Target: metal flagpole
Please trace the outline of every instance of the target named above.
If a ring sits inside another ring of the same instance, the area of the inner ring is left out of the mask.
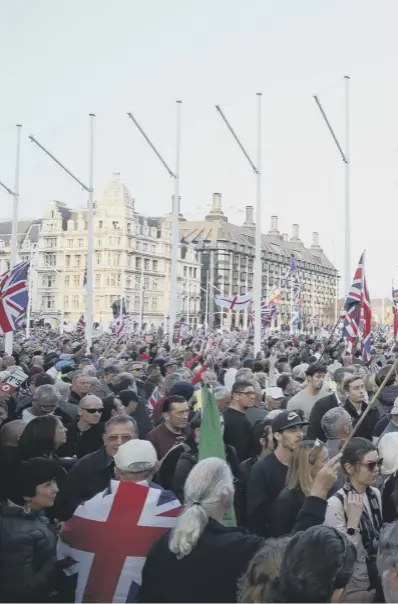
[[[144,319],[143,320],[144,314],[144,260],[142,257],[141,272],[141,285],[140,306],[140,332],[142,332]]]
[[[261,306],[262,284],[261,238],[261,178],[262,148],[261,150],[262,140],[261,132],[262,128],[262,94],[257,92],[257,126],[258,130],[257,135],[257,176],[256,180],[257,184],[256,207],[256,222],[255,245],[255,275],[254,292],[254,327],[255,325],[254,335],[255,353],[261,352]]]
[[[350,106],[349,87],[350,77],[345,75],[345,109],[346,113],[345,136],[345,156],[346,160],[345,165],[345,294],[347,294],[350,288],[351,268],[351,255],[350,228],[351,224],[350,213],[350,164],[351,160],[350,155]]]
[[[17,123],[16,165],[15,163],[15,176],[13,198],[12,229],[11,242],[11,246],[10,269],[17,263],[17,244],[18,222],[19,189],[20,161],[21,135],[21,131],[22,125]],[[13,349],[13,332],[5,333],[5,352],[10,355]]]
[[[179,211],[179,184],[180,144],[180,119],[182,101],[177,100],[177,130],[176,153],[176,168],[175,173],[171,170],[152,142],[131,112],[126,113],[133,122],[153,151],[166,169],[169,175],[174,178],[175,183],[172,210],[172,243],[171,266],[170,303],[169,332],[169,344],[173,345],[173,335],[174,325],[176,318],[177,294],[178,253],[179,229],[178,219]]]
[[[217,104],[216,108],[250,165],[257,178],[256,197],[256,230],[255,253],[255,266],[254,268],[255,282],[254,310],[255,314],[255,352],[261,352],[261,304],[262,282],[261,245],[261,148],[262,104],[261,100],[262,94],[257,92],[257,126],[258,130],[257,149],[257,168],[246,151],[234,130],[221,109]]]
[[[291,293],[290,308],[290,316],[291,314],[290,323],[290,329],[292,334],[293,332],[293,320],[294,300],[294,288],[292,274],[291,277],[291,290],[290,295]]]
[[[95,114],[89,114],[90,120],[90,133],[89,156],[89,188],[88,217],[88,245],[87,268],[86,299],[86,310],[85,333],[88,354],[92,344],[92,336],[94,317],[94,277],[93,272],[94,250],[94,126]]]
[[[30,255],[29,277],[28,284],[28,303],[26,317],[26,330],[25,334],[27,340],[30,336],[30,325],[31,315],[32,303],[33,281],[33,263],[34,257],[35,247],[32,247]]]
[[[92,341],[93,313],[93,267],[94,239],[93,235],[94,229],[94,205],[93,201],[94,191],[94,122],[95,114],[89,114],[90,120],[90,141],[89,164],[89,185],[87,186],[70,171],[53,155],[40,143],[36,139],[32,134],[28,138],[34,143],[47,155],[56,163],[76,182],[85,190],[89,193],[88,210],[88,246],[87,269],[86,302],[85,332],[88,352],[91,347]]]
[[[351,261],[350,238],[350,130],[349,97],[349,85],[350,77],[345,75],[345,111],[346,115],[345,124],[345,152],[342,148],[321,104],[317,95],[314,95],[314,99],[330,132],[345,165],[345,257],[344,294],[346,297],[351,285]]]
[[[61,299],[62,303],[61,308],[61,316],[60,331],[60,335],[63,335],[64,331],[65,312],[65,308],[63,296],[61,294]],[[66,257],[65,248],[63,251],[63,264],[62,281],[61,292],[65,284],[66,266]]]
[[[172,210],[172,242],[171,265],[171,277],[170,300],[170,318],[169,345],[173,345],[173,337],[174,325],[176,321],[177,311],[177,289],[178,267],[179,232],[179,196],[180,164],[180,149],[181,127],[181,101],[177,101],[176,141],[175,177],[175,183]]]
[[[187,320],[188,328],[190,325],[190,273],[190,268],[188,265],[187,270]]]

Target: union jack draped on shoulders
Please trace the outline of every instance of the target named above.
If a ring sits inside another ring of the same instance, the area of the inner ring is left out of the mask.
[[[76,325],[76,328],[74,328],[78,331],[83,331],[85,328],[85,321],[84,314],[82,314],[79,319]]]
[[[359,334],[359,327],[362,320],[363,343],[362,354],[364,362],[371,361],[371,343],[370,339],[371,329],[371,310],[369,294],[365,275],[364,266],[365,253],[363,253],[360,258],[351,287],[346,297],[344,308],[344,317],[343,336],[347,338],[350,345],[352,346]]]
[[[30,263],[27,261],[18,264],[4,274],[0,276],[0,334],[5,334],[15,331],[18,326],[18,320],[27,310],[29,298],[27,287],[27,276]]]

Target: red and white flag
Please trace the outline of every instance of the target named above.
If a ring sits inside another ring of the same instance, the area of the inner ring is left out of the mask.
[[[220,307],[229,309],[230,310],[242,310],[248,307],[253,299],[251,294],[241,296],[238,295],[234,296],[227,296],[219,295],[215,296],[215,304]]]
[[[157,485],[145,482],[139,483],[111,481],[108,489],[100,493],[78,507],[71,519],[65,522],[57,545],[57,556],[59,560],[70,561],[70,566],[64,571],[69,575],[78,573],[75,602],[135,602],[141,582],[141,573],[148,553],[153,543],[159,539],[161,535],[174,526],[181,511],[181,504],[172,492],[163,490]]]

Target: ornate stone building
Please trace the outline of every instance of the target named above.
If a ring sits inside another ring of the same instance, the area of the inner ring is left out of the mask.
[[[201,256],[202,274],[202,320],[207,306],[209,311],[210,322],[226,325],[231,324],[244,325],[246,320],[244,313],[229,313],[214,307],[214,295],[218,289],[225,295],[243,294],[253,289],[254,285],[255,226],[253,218],[253,207],[246,206],[246,219],[242,227],[229,223],[223,211],[221,194],[214,193],[212,208],[203,221],[185,221],[180,223],[180,234],[183,239],[198,250]],[[268,299],[273,286],[277,286],[282,292],[282,301],[279,307],[279,315],[281,323],[289,323],[291,308],[291,291],[282,286],[293,255],[297,266],[301,288],[301,315],[302,325],[307,328],[312,324],[334,322],[337,309],[339,278],[338,272],[325,255],[319,243],[319,233],[313,233],[313,241],[309,249],[305,247],[299,236],[299,225],[293,225],[292,238],[278,231],[278,218],[274,215],[271,219],[271,229],[267,234],[262,236],[262,297]]]

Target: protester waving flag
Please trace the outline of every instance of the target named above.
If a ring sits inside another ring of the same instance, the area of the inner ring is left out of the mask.
[[[215,457],[226,460],[225,447],[221,430],[220,414],[217,402],[213,394],[206,385],[201,391],[201,400],[202,418],[199,441],[199,461],[211,457]],[[224,518],[224,523],[228,526],[236,526],[236,522],[234,510],[232,507],[226,514]]]

